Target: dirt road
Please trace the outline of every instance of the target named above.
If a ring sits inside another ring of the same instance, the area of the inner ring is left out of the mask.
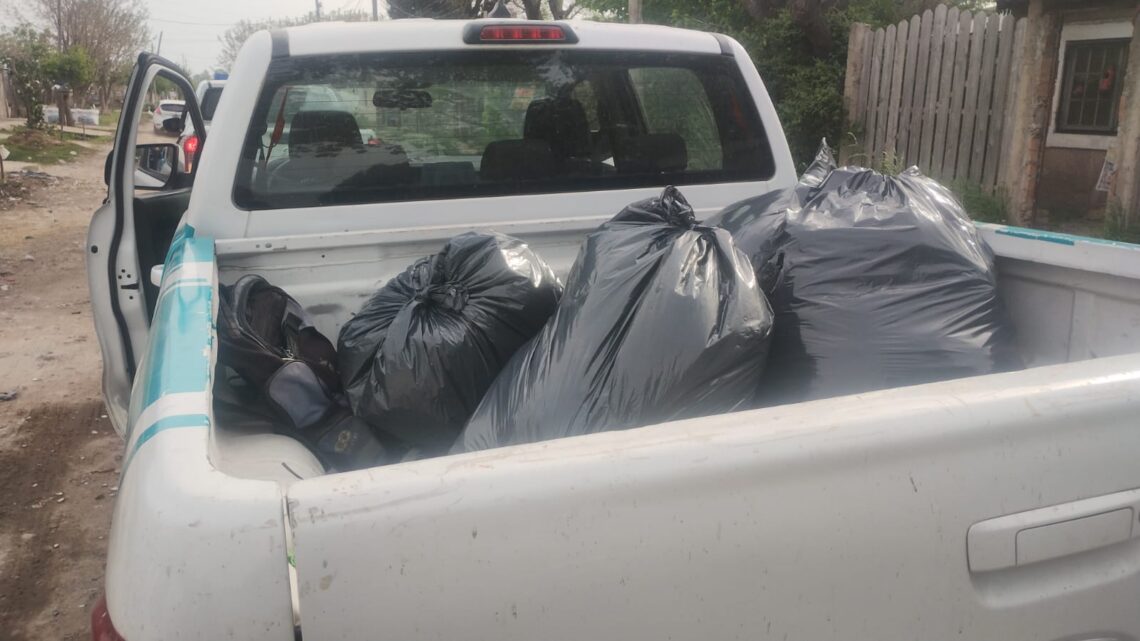
[[[105,195],[102,175],[106,146],[65,165],[45,168],[55,179],[35,188],[30,198],[7,209],[0,207],[0,399],[8,392],[16,392],[15,400],[0,401],[0,637],[14,640],[76,640],[89,638],[88,615],[102,588],[105,549],[123,445],[105,417],[100,396],[100,357],[92,320],[86,281],[84,242],[88,220]]]

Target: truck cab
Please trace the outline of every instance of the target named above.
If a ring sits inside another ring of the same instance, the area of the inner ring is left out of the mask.
[[[654,26],[481,20],[312,25],[256,34],[242,47],[208,133],[186,76],[167,60],[143,54],[132,76],[110,167],[108,200],[91,221],[87,256],[109,414],[127,443],[107,562],[106,603],[95,615],[96,633],[124,639],[357,639],[370,638],[565,639],[602,638],[1140,639],[1140,471],[1133,452],[1140,451],[1140,247],[987,225],[981,231],[994,250],[1026,370],[330,474],[311,453],[229,399],[217,362],[218,287],[258,273],[299,299],[324,335],[332,337],[373,291],[409,264],[465,230],[494,230],[521,238],[564,275],[584,235],[628,204],[677,184],[702,218],[740,200],[795,184],[796,170],[763,81],[741,44],[721,35]],[[188,173],[172,167],[161,186],[136,184],[135,159],[152,151],[131,127],[154,78],[165,78],[187,96],[188,117],[204,138]]]

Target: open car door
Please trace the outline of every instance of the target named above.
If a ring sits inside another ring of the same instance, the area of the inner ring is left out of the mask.
[[[162,264],[179,222],[188,205],[193,174],[181,173],[176,136],[187,116],[198,132],[205,132],[193,89],[186,76],[174,63],[153,54],[141,53],[129,82],[111,154],[105,170],[108,197],[94,215],[88,232],[87,267],[91,301],[103,362],[103,392],[109,415],[120,434],[124,431],[137,358],[142,355],[158,290],[151,280],[151,270]],[[180,100],[184,106],[183,114],[166,114],[154,104],[177,105]]]

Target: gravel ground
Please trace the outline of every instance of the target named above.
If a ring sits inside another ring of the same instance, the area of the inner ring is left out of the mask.
[[[106,145],[69,163],[44,167],[51,177],[23,178],[27,192],[0,205],[0,632],[0,636],[14,641],[89,639],[89,613],[101,590],[107,540],[123,445],[106,418],[99,391],[101,363],[87,291],[84,245],[88,221],[106,194],[102,176]]]

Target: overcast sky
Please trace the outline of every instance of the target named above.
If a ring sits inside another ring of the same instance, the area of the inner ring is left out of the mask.
[[[214,68],[220,49],[218,38],[230,26],[243,19],[256,20],[272,17],[300,16],[315,9],[313,0],[145,0],[150,12],[150,29],[154,41],[149,49],[153,51],[160,33],[162,34],[161,54],[177,63],[185,63],[190,73]],[[332,11],[337,9],[371,11],[371,0],[321,0],[322,11]],[[381,12],[386,2],[380,0]]]

